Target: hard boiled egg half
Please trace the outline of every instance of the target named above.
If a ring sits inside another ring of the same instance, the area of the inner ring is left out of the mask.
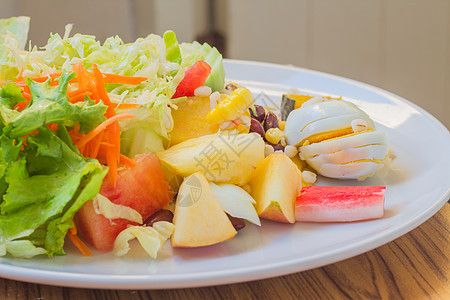
[[[342,179],[357,179],[361,180],[373,174],[382,168],[387,157],[389,149],[385,133],[376,131],[374,123],[367,114],[349,101],[318,97],[314,97],[306,102],[299,108],[292,111],[287,118],[285,128],[285,134],[288,144],[299,147],[300,158],[304,160],[318,173],[327,177]]]

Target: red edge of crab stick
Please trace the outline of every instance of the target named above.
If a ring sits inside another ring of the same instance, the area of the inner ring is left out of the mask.
[[[384,215],[385,186],[341,186],[337,187],[329,186],[308,186],[303,188],[296,200],[295,211],[295,220],[301,222],[348,222],[380,218]]]

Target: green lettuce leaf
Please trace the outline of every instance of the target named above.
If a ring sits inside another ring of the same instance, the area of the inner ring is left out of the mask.
[[[66,127],[78,124],[86,132],[91,130],[105,119],[106,106],[101,103],[96,104],[89,100],[72,104],[67,97],[67,85],[74,75],[63,72],[56,87],[52,87],[49,82],[39,83],[30,80],[26,81],[30,89],[32,98],[26,108],[20,111],[14,109],[16,104],[25,100],[22,96],[20,88],[10,83],[0,89],[0,234],[0,256],[8,253],[16,257],[28,258],[36,255],[45,254],[49,256],[64,254],[63,246],[66,233],[73,225],[73,217],[85,202],[93,198],[98,193],[107,170],[96,160],[83,157],[71,140]],[[50,130],[45,124],[56,123],[59,127],[54,131]]]
[[[4,131],[9,133],[10,137],[19,137],[31,132],[44,124],[59,123],[63,122],[66,125],[73,125],[74,120],[80,123],[80,132],[88,132],[101,123],[105,118],[103,117],[107,107],[101,103],[97,103],[87,100],[83,102],[78,102],[74,104],[70,103],[67,94],[67,88],[68,82],[76,75],[73,73],[63,73],[59,79],[60,84],[56,87],[50,86],[50,80],[40,83],[27,79],[26,81],[30,88],[32,98],[27,107],[20,112],[14,110],[13,104],[17,102],[15,93],[10,99],[2,97],[0,104],[0,113],[2,121],[5,126]],[[12,89],[9,85],[5,88]],[[2,87],[2,94],[8,93],[3,91]]]
[[[19,240],[26,240],[30,236],[30,240],[37,246],[44,248],[49,256],[56,254],[64,254],[63,248],[64,238],[69,228],[73,226],[72,220],[74,215],[84,203],[95,196],[99,191],[103,179],[107,171],[95,160],[85,158],[75,152],[46,126],[42,126],[35,135],[31,135],[27,140],[27,145],[24,150],[28,154],[12,162],[6,173],[6,180],[8,186],[1,205],[0,226],[2,233],[2,239],[7,242]],[[32,235],[36,229],[40,229],[40,238]],[[45,231],[45,238],[42,240],[42,231]],[[9,252],[14,255],[18,254]]]
[[[223,90],[224,86],[225,76],[225,70],[223,64],[223,60],[222,56],[218,50],[214,47],[212,47],[206,43],[202,44],[195,41],[191,43],[184,43],[181,45],[182,61],[182,65],[185,67],[190,66],[199,60],[203,60],[208,63],[211,67],[211,72],[206,81],[204,85],[209,86],[214,91],[219,91]]]

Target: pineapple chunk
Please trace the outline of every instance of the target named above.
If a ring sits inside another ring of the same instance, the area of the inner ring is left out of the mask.
[[[219,124],[211,124],[205,121],[206,116],[211,109],[210,106],[210,97],[190,97],[185,101],[178,104],[177,103],[178,109],[172,111],[172,115],[174,122],[174,127],[171,133],[171,144],[174,145],[178,144],[186,140],[210,134],[217,133],[219,130]]]
[[[203,172],[205,176],[209,181],[241,185],[245,185],[249,180],[255,168],[264,158],[264,142],[258,133],[238,134],[238,131],[225,131],[219,133],[188,140],[174,146],[164,151],[157,153],[163,164],[176,174],[185,177],[199,171]]]

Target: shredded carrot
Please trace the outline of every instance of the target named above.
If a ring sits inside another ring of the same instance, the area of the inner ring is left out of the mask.
[[[81,241],[77,235],[77,230],[75,225],[74,223],[74,227],[70,228],[67,233],[67,235],[72,242],[80,251],[83,255],[88,256],[93,256],[93,254],[89,247],[88,247]]]
[[[102,142],[99,144],[103,147],[105,147],[114,148],[115,146],[114,144],[106,142]]]
[[[17,81],[22,81],[23,79],[23,75],[22,77],[24,69],[22,68],[18,76]]]
[[[107,174],[113,186],[115,186],[117,180],[118,174],[117,175],[118,165],[117,156],[114,150],[109,147],[108,146],[108,150],[106,153],[106,161],[109,168],[109,170]]]
[[[148,80],[148,78],[142,77],[138,77],[119,75],[117,74],[103,73],[104,82],[107,83],[124,84],[137,85],[143,82],[144,81]]]
[[[14,110],[20,111],[22,110],[28,105],[29,101],[28,99],[27,101],[25,101],[19,102],[19,103],[15,105]]]
[[[76,143],[77,147],[80,147],[84,145],[89,141],[93,139],[96,136],[102,131],[104,130],[110,125],[117,121],[122,119],[126,119],[135,118],[135,116],[131,114],[118,114],[106,120],[99,125],[86,135],[84,136]]]
[[[22,94],[25,99],[30,100],[31,100],[32,96],[31,93],[24,91],[23,90]]]
[[[106,164],[109,168],[108,176],[112,184],[115,185],[118,175],[118,171],[119,165],[134,167],[136,162],[120,153],[120,130],[118,120],[135,118],[135,115],[123,113],[121,114],[116,114],[115,109],[120,109],[124,110],[131,109],[141,106],[139,104],[127,103],[116,104],[112,102],[107,92],[105,84],[124,84],[137,85],[148,79],[144,77],[136,77],[105,73],[101,72],[96,64],[92,64],[92,72],[87,71],[84,67],[82,61],[72,66],[73,71],[77,76],[69,82],[77,84],[70,86],[67,96],[72,104],[84,100],[85,95],[87,95],[98,104],[101,100],[107,107],[105,114],[106,120],[99,125],[87,134],[79,133],[80,125],[76,123],[69,133],[70,137],[82,155],[88,157],[99,160],[101,164]],[[24,109],[28,104],[32,97],[30,90],[21,71],[15,83],[15,84],[21,88],[23,96],[26,100],[19,103],[14,108],[20,110]],[[83,255],[92,256],[92,251],[81,241],[77,235],[77,229],[75,225],[67,231],[67,235],[74,245],[80,250]],[[50,85],[55,86],[59,84],[58,78],[62,75],[62,72],[57,72],[31,78],[31,80],[38,82],[44,82],[50,79]],[[53,130],[57,129],[58,124],[49,124],[48,127]]]
[[[98,138],[93,140],[90,142],[92,145],[90,153],[87,155],[92,158],[96,158],[98,154],[100,147],[101,142],[103,138],[104,132],[103,130],[98,136]]]
[[[84,101],[85,98],[83,97],[86,95],[92,98],[92,94],[91,92],[87,92],[85,93],[79,94],[75,96],[69,98],[69,99],[71,103],[75,103],[79,102]]]
[[[120,153],[120,130],[118,120],[129,118],[136,118],[131,114],[116,114],[116,109],[128,110],[141,106],[139,104],[129,103],[113,103],[109,97],[105,84],[126,84],[137,85],[148,79],[144,77],[137,77],[120,75],[101,72],[96,64],[92,64],[92,72],[85,69],[82,62],[72,65],[73,71],[77,76],[69,82],[76,83],[67,93],[70,102],[75,103],[84,100],[86,94],[98,104],[101,100],[107,107],[105,114],[106,120],[87,134],[81,134],[79,131],[79,126],[70,131],[69,134],[80,152],[83,156],[98,159],[101,163],[105,163],[109,168],[108,175],[114,185],[117,178],[117,169],[120,164],[133,165],[132,160],[124,158]],[[25,108],[28,104],[32,97],[24,78],[21,73],[16,83],[22,90],[23,96],[28,100],[17,104],[15,109],[20,110]],[[30,78],[37,82],[44,82],[50,79],[50,85],[54,86],[59,84],[57,78],[61,76],[62,71]]]
[[[54,131],[58,130],[58,124],[56,123],[51,123],[47,124],[47,126],[50,130]]]
[[[68,97],[71,98],[77,96],[81,94],[83,94],[83,95],[90,92],[89,90],[83,89],[78,89],[73,91],[67,92]]]
[[[99,70],[96,64],[93,64],[92,67],[95,80],[96,84],[97,91],[100,98],[103,102],[104,104],[108,106],[107,114],[109,114],[113,115],[114,113],[113,109],[111,106],[111,102],[106,90],[105,83],[103,79],[103,75]]]
[[[92,93],[91,99],[96,100],[94,101],[98,102],[98,97],[93,78],[91,74],[85,69],[84,70],[83,64],[81,61],[80,63],[74,64],[72,68],[76,75],[79,88],[79,89],[91,91]]]
[[[125,110],[136,108],[140,106],[140,104],[128,103],[123,103],[119,104],[113,103],[112,104],[113,107],[118,109]]]
[[[131,159],[126,156],[121,154],[120,157],[120,163],[126,165],[130,167],[132,167],[136,166],[136,162],[132,159]]]

